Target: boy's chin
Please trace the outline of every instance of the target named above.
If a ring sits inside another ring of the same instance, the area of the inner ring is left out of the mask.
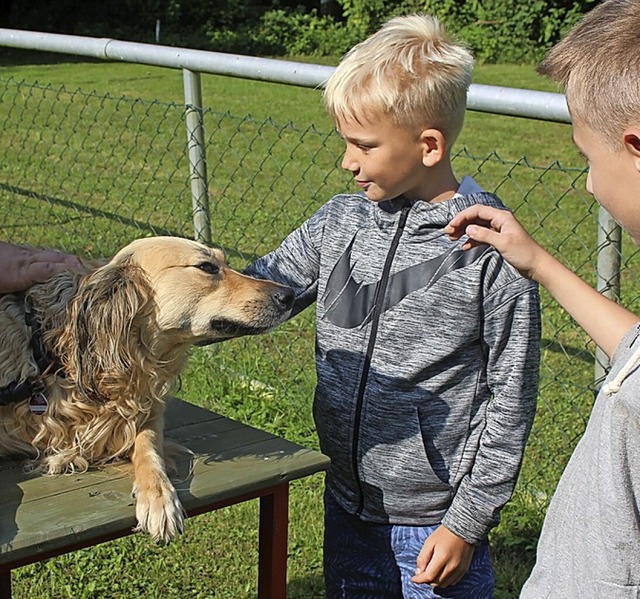
[[[365,190],[365,194],[368,199],[373,202],[378,203],[391,199],[393,198],[388,197],[384,194],[380,193],[377,193],[374,191]]]

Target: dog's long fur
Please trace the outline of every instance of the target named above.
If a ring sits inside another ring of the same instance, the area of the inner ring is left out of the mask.
[[[41,379],[48,404],[45,414],[32,414],[28,400],[0,407],[0,455],[28,454],[34,457],[32,464],[46,474],[79,472],[116,460],[132,460],[138,529],[149,532],[153,539],[166,542],[183,530],[183,509],[166,472],[163,433],[164,398],[183,366],[191,346],[269,330],[289,316],[293,299],[291,290],[269,281],[261,281],[241,275],[228,267],[221,252],[182,238],[158,237],[134,241],[103,266],[76,273],[64,273],[43,284],[35,285],[24,295],[0,295],[0,388],[13,382]],[[32,314],[40,324],[44,349],[56,360],[44,375],[40,373],[30,346],[31,330],[25,321],[25,305],[30,305]]]

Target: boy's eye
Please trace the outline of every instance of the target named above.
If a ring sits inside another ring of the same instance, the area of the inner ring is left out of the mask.
[[[211,275],[215,275],[219,274],[220,270],[219,266],[210,262],[204,262],[196,266],[201,270],[206,273]]]

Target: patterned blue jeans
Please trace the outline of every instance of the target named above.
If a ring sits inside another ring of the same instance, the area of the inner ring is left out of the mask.
[[[441,598],[464,599],[492,599],[494,586],[494,575],[487,544],[477,545],[468,572],[458,584],[442,589],[423,584],[414,584],[410,579],[414,575],[417,557],[426,539],[438,526],[405,526],[369,523],[345,512],[335,501],[329,493],[325,491],[324,576],[327,599],[420,599]]]

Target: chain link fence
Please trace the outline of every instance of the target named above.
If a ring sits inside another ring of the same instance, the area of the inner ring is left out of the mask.
[[[158,235],[194,236],[184,105],[107,96],[0,77],[0,143],[5,155],[0,162],[0,229],[4,240],[52,247],[90,257],[107,257],[136,237]],[[278,245],[283,238],[337,191],[349,188],[351,176],[339,169],[343,142],[333,130],[320,130],[312,125],[306,128],[204,109],[212,243],[225,249],[233,267],[240,268]],[[530,510],[541,517],[559,476],[587,420],[594,397],[594,345],[543,290],[543,350],[538,414],[512,510]],[[588,281],[595,285],[598,207],[585,189],[585,169],[563,167],[559,162],[539,167],[525,159],[506,161],[496,152],[480,156],[464,146],[454,156],[455,171],[473,176],[486,189],[500,194],[537,239]],[[287,415],[296,412],[309,414],[305,431],[297,431],[295,441],[317,447],[310,415],[315,380],[313,314],[310,309],[272,334],[196,350],[192,361],[206,373],[197,380],[205,397],[237,396],[237,402],[250,401],[276,406],[280,416],[273,418],[272,431],[289,437]],[[638,273],[624,261],[622,267],[624,303],[633,309],[637,301]]]

